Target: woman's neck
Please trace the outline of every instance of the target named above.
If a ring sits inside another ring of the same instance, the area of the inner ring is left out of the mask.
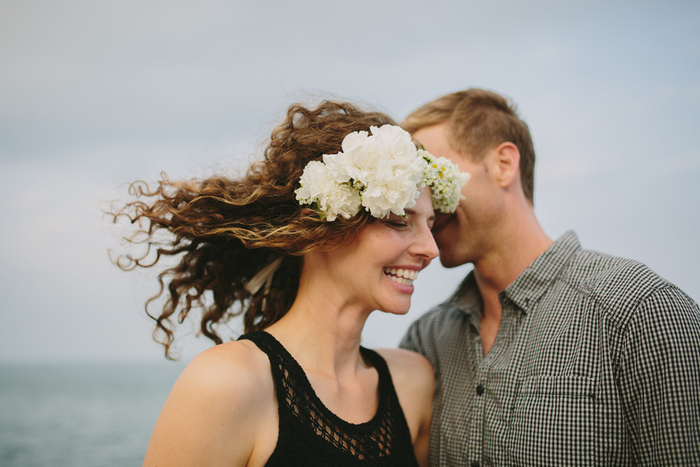
[[[306,371],[311,371],[341,380],[348,377],[352,378],[364,365],[359,352],[362,331],[366,320],[371,311],[335,300],[329,294],[311,293],[301,288],[293,305],[282,319],[265,329],[281,342]]]
[[[352,423],[365,423],[375,415],[378,405],[378,372],[364,361],[360,352],[360,341],[362,329],[369,312],[349,307],[335,308],[328,303],[307,301],[304,294],[300,294],[292,307],[285,316],[266,330],[282,343],[303,369],[315,393],[327,408],[342,419]]]

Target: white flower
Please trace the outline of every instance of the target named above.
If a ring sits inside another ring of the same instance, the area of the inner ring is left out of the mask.
[[[318,204],[321,211],[326,213],[326,220],[333,221],[337,216],[341,216],[347,219],[352,217],[358,213],[360,208],[361,202],[359,192],[349,184],[345,183],[341,184],[337,184],[327,192],[324,196],[320,198]]]
[[[311,161],[306,166],[300,180],[300,187],[296,191],[296,199],[302,204],[317,205],[317,209],[324,214],[327,220],[332,221],[339,215],[345,218],[349,218],[357,214],[360,208],[360,200],[359,193],[348,183],[337,183],[327,166],[319,161]]]
[[[447,159],[442,157],[438,158],[423,150],[418,150],[419,153],[426,162],[423,178],[424,183],[431,187],[433,206],[434,209],[447,213],[454,212],[460,200],[465,199],[460,190],[466,184],[470,177],[470,174],[460,172],[457,166]]]
[[[359,131],[348,134],[344,139],[341,145],[342,151],[346,153],[361,145],[365,142],[368,137],[368,131]]]
[[[373,183],[368,186],[362,196],[362,204],[374,217],[381,218],[388,216],[392,212],[397,215],[405,215],[405,208],[413,207],[416,203],[416,199],[420,194],[416,184],[397,178],[392,180],[388,180],[383,183]]]
[[[329,183],[329,177],[332,182],[332,177],[326,165],[319,161],[311,161],[306,166],[300,178],[300,187],[295,191],[297,200],[304,204],[312,204],[322,193]]]
[[[362,205],[371,212],[373,216],[381,218],[386,216],[391,212],[398,215],[405,215],[405,208],[414,206],[419,194],[422,172],[422,165],[419,159],[414,155],[410,160],[396,161],[389,159],[384,160],[385,164],[377,170],[376,176],[371,180],[362,196]]]
[[[365,186],[377,176],[377,172],[386,164],[381,154],[377,149],[374,140],[370,137],[365,140],[365,144],[355,147],[344,154],[345,156],[342,161],[344,169],[349,177],[351,179]]]
[[[416,148],[409,133],[397,126],[389,125],[385,125],[381,127],[371,126],[370,130],[376,139],[378,145],[385,154],[395,160],[411,158],[415,158]]]
[[[334,180],[338,183],[349,183],[352,177],[348,172],[348,153],[341,153],[323,156],[323,163],[325,164]]]

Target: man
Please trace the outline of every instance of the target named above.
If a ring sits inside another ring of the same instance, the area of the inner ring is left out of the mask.
[[[438,218],[433,229],[442,264],[448,268],[471,262],[475,266],[451,298],[424,315],[411,326],[401,345],[429,357],[437,376],[431,433],[431,466],[569,465],[700,465],[700,309],[690,297],[640,263],[582,249],[573,231],[552,242],[540,227],[533,209],[534,150],[528,127],[505,98],[490,91],[471,89],[442,97],[414,111],[402,125],[433,154],[449,158],[472,176],[463,193],[466,197],[453,215]]]

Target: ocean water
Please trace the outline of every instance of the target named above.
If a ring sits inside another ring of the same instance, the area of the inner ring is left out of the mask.
[[[148,365],[0,365],[0,467],[92,467],[107,466],[114,467],[141,466],[154,425],[168,394],[184,365],[163,363]]]

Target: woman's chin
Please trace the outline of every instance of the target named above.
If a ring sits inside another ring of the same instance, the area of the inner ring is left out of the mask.
[[[407,304],[403,304],[387,307],[379,310],[384,313],[391,314],[399,316],[406,315],[410,309],[410,298]]]

